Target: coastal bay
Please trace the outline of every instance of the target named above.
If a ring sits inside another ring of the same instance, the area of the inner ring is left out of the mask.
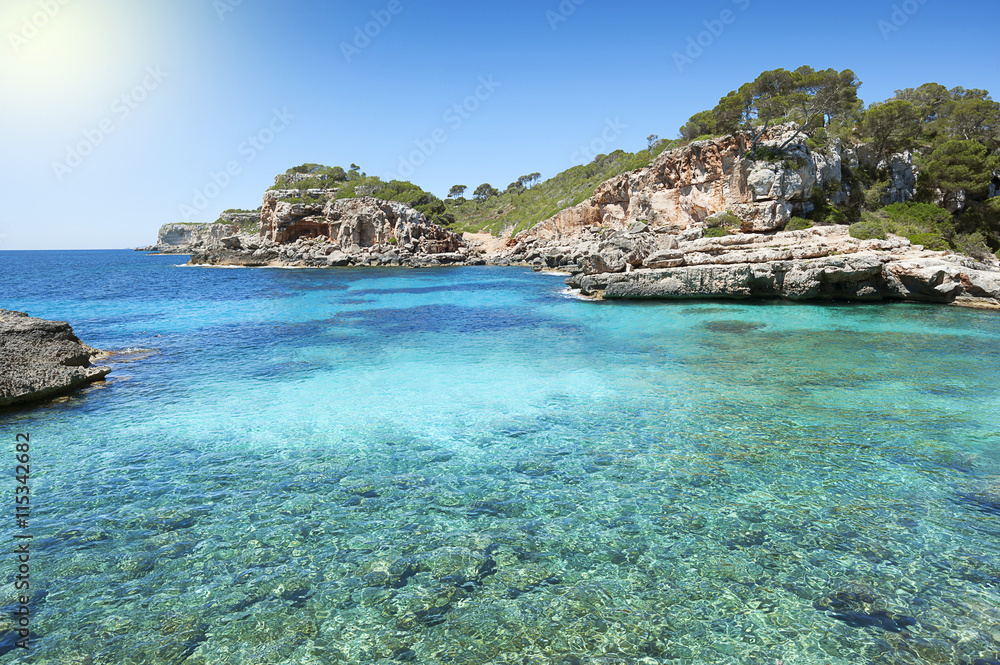
[[[33,256],[40,270],[11,285],[9,306],[73,321],[76,333],[101,349],[146,349],[144,361],[121,365],[106,390],[5,416],[5,429],[32,432],[37,497],[51,507],[37,514],[37,647],[29,662],[55,662],[74,655],[108,661],[246,662],[264,653],[296,662],[509,662],[529,656],[541,662],[604,655],[617,662],[818,660],[843,664],[890,655],[901,662],[948,662],[960,653],[991,658],[997,594],[996,532],[1000,369],[994,353],[1000,330],[995,313],[919,304],[824,305],[758,301],[650,303],[583,302],[565,294],[561,278],[518,267],[302,270],[218,269],[182,266],[183,257],[99,252]]]

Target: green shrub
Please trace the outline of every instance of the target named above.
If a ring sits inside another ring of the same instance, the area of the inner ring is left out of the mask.
[[[874,219],[865,219],[865,220],[852,224],[849,232],[852,237],[860,240],[879,239],[886,239],[886,232],[881,221]]]
[[[814,210],[809,216],[814,223],[822,225],[830,225],[834,224],[845,225],[850,222],[846,213],[830,203],[827,197],[832,195],[841,189],[836,183],[827,183],[824,189],[814,188],[810,200],[814,206]]]
[[[275,185],[269,189],[301,189],[333,188],[336,184],[347,180],[347,175],[342,167],[330,167],[317,164],[307,163],[287,170],[283,176],[278,178]],[[311,177],[293,185],[289,184],[289,178],[285,177],[294,175],[310,175]]]
[[[759,161],[764,161],[774,163],[782,161],[784,157],[783,153],[777,150],[776,146],[762,145],[757,148],[756,152],[751,155],[754,158]]]
[[[985,236],[981,233],[978,232],[974,233],[957,235],[952,242],[956,250],[981,261],[989,260],[993,255],[991,251],[987,246]]]
[[[926,249],[936,251],[946,251],[951,249],[949,243],[941,235],[934,233],[920,233],[906,237],[913,245],[922,245]]]
[[[793,217],[785,224],[785,231],[798,231],[810,228],[814,226],[813,222],[800,217]]]
[[[731,211],[727,211],[709,217],[706,221],[708,228],[738,229],[742,227],[742,220]]]
[[[883,207],[882,202],[882,198],[885,194],[889,186],[888,180],[878,180],[868,188],[864,195],[864,208],[869,211],[874,211]]]
[[[982,234],[988,247],[992,250],[1000,250],[1000,197],[980,202],[972,202],[961,214],[956,217],[956,231],[961,234],[976,233]]]
[[[727,231],[720,227],[710,227],[705,230],[704,237],[709,238],[714,238],[723,237],[729,235]]]
[[[913,233],[937,233],[947,239],[951,238],[955,233],[955,224],[953,216],[946,210],[930,204],[908,202],[888,205],[880,213],[889,220],[894,231],[900,235],[909,235]]]
[[[808,149],[814,152],[820,152],[828,146],[829,142],[829,136],[826,130],[821,128],[813,132],[812,136],[806,139],[806,145]]]
[[[771,163],[776,163],[781,162],[786,168],[794,170],[803,168],[807,163],[806,159],[797,155],[791,155],[786,152],[780,150],[775,146],[764,145],[758,147],[756,152],[752,156],[759,161],[765,161]]]

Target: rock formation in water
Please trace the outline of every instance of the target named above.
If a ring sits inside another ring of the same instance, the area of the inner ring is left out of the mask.
[[[293,191],[272,190],[265,193],[261,214],[261,231],[259,235],[243,234],[230,236],[193,255],[190,263],[204,265],[324,267],[357,265],[407,266],[486,263],[465,242],[462,237],[431,222],[419,212],[404,204],[368,197],[345,199],[332,198],[335,190],[318,190],[307,197],[308,202],[286,200]]]
[[[829,225],[794,231],[783,230],[793,216],[809,214],[814,208],[814,192],[818,190],[835,203],[848,200],[852,193],[843,176],[844,160],[855,163],[866,156],[834,148],[828,156],[812,152],[803,144],[792,145],[780,161],[755,160],[746,156],[749,147],[743,138],[731,136],[690,145],[661,154],[649,167],[618,176],[600,185],[592,198],[562,212],[508,241],[506,248],[490,259],[495,262],[563,269],[573,274],[567,283],[584,294],[609,298],[719,298],[780,297],[792,299],[911,300],[1000,307],[1000,272],[996,260],[977,261],[963,255],[925,250],[904,238],[889,235],[888,240],[859,240],[850,236],[846,225]],[[911,200],[915,183],[909,154],[894,155],[883,165],[891,175],[887,201]],[[791,130],[786,126],[773,129],[763,145],[778,146]]]
[[[111,370],[105,366],[94,366],[93,363],[106,355],[79,341],[67,323],[33,318],[24,313],[0,309],[0,407],[46,399],[65,393],[85,384],[103,380]]]

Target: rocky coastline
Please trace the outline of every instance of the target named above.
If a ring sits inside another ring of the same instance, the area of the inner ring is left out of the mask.
[[[758,161],[745,157],[748,146],[742,138],[729,136],[664,153],[648,167],[604,182],[590,199],[551,218],[507,241],[507,247],[489,258],[491,262],[564,270],[572,274],[566,283],[585,296],[610,299],[753,298],[864,301],[903,300],[1000,309],[1000,263],[996,259],[978,260],[953,252],[932,251],[891,233],[883,240],[853,238],[845,224],[821,224],[798,230],[785,229],[796,215],[808,215],[815,209],[817,190],[834,202],[846,200],[853,194],[843,172],[869,156],[835,148],[828,154],[813,153],[803,144],[791,146],[788,160]],[[915,182],[910,154],[893,155],[881,166],[889,171],[892,185],[886,192],[886,203],[912,200]],[[764,146],[783,143],[792,127],[778,126],[765,138]]]
[[[958,255],[929,251],[902,238],[859,241],[849,236],[848,227],[836,225],[769,234],[738,234],[706,239],[695,232],[685,238],[639,225],[622,233],[590,228],[574,235],[571,242],[526,242],[509,256],[511,263],[524,261],[570,272],[567,284],[585,296],[607,299],[780,298],[789,300],[900,301],[944,303],[1000,310],[1000,272],[996,266]]]
[[[104,380],[111,371],[111,367],[94,365],[107,357],[107,353],[92,348],[79,340],[68,323],[34,318],[25,313],[0,309],[0,408],[44,400],[61,395],[87,384]]]
[[[308,268],[366,266],[424,267],[446,265],[481,265],[487,262],[462,237],[431,222],[417,211],[403,204],[367,197],[352,199],[321,199],[314,203],[289,202],[281,199],[281,192],[267,191],[262,208],[260,234],[238,234],[224,238],[204,249],[193,249],[190,261],[191,265],[262,267],[297,267]]]
[[[1000,309],[1000,263],[994,257],[976,259],[950,251],[934,251],[897,235],[865,240],[853,237],[847,224],[807,221],[818,205],[837,206],[859,195],[848,174],[860,166],[877,167],[889,175],[882,204],[907,202],[914,198],[917,178],[910,153],[893,154],[876,164],[874,152],[863,145],[847,150],[836,141],[822,153],[811,150],[802,139],[788,143],[797,136],[795,124],[773,127],[760,141],[763,148],[787,145],[780,157],[751,157],[747,138],[733,135],[695,143],[662,153],[648,167],[622,174],[601,184],[590,198],[512,237],[488,239],[470,234],[459,235],[432,222],[406,204],[369,197],[338,199],[336,189],[266,191],[260,210],[260,234],[238,233],[235,226],[215,223],[196,230],[171,224],[161,230],[159,247],[191,255],[190,265],[218,266],[326,268],[356,266],[415,267],[486,265],[510,265],[569,272],[568,285],[586,297],[614,299],[740,298],[867,301],[897,300],[942,303]]]

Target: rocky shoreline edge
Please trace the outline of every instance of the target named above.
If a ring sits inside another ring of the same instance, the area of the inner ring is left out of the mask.
[[[567,285],[585,297],[597,299],[783,299],[803,301],[914,301],[1000,309],[1000,261],[990,254],[975,258],[952,251],[935,251],[893,233],[855,237],[849,225],[812,214],[820,206],[840,205],[858,194],[849,174],[870,155],[834,143],[825,153],[811,151],[792,124],[773,127],[762,139],[763,147],[789,146],[780,160],[752,157],[746,137],[730,136],[695,143],[662,153],[647,167],[621,174],[601,184],[590,198],[509,238],[457,233],[436,224],[408,205],[367,197],[338,199],[334,190],[268,190],[263,196],[259,234],[239,233],[235,225],[168,225],[161,229],[159,245],[147,249],[190,255],[189,265],[303,268],[364,267],[519,266],[568,272]],[[894,154],[879,165],[891,176],[883,205],[913,200],[916,180],[911,154]]]
[[[111,371],[111,367],[95,365],[111,355],[93,348],[79,340],[67,322],[50,321],[32,317],[25,313],[0,309],[0,408],[41,401],[65,394],[84,385],[104,380]]]
[[[418,268],[476,266],[513,266],[567,274],[566,285],[583,297],[597,300],[756,299],[864,302],[897,301],[933,303],[1000,310],[1000,272],[995,265],[958,254],[930,251],[894,235],[885,240],[857,240],[851,237],[847,226],[832,225],[797,231],[766,234],[739,234],[710,239],[702,234],[677,235],[639,223],[622,232],[589,226],[568,239],[522,238],[491,252],[472,242],[456,252],[425,254],[389,246],[375,246],[348,253],[324,238],[305,239],[282,245],[247,234],[225,239],[226,247],[193,252],[188,265],[207,267],[270,267],[309,269],[341,267]]]

